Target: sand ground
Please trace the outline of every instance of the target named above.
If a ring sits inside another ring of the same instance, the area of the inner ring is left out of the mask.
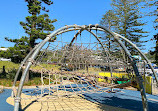
[[[129,108],[128,110],[126,109],[110,106],[102,104],[92,102],[85,99],[81,96],[74,95],[68,98],[69,97],[52,98],[51,98],[47,96],[44,97],[39,99],[34,99],[29,96],[22,93],[21,98],[31,98],[29,99],[23,99],[21,100],[21,104],[22,110],[29,111],[129,111]],[[6,101],[10,104],[13,105],[14,105],[14,98],[9,97]]]

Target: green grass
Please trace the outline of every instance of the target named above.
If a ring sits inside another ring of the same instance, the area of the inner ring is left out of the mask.
[[[0,61],[0,72],[2,72],[3,68],[4,65],[5,67],[5,71],[8,72],[12,70],[13,69],[18,69],[18,68],[20,64],[16,64],[12,62],[8,61]]]
[[[3,66],[5,66],[6,76],[5,78],[0,78],[0,85],[8,87],[11,87],[13,84],[13,80],[17,70],[19,68],[20,64],[16,64],[12,62],[8,61],[0,61],[0,74],[2,74],[3,68]],[[31,66],[32,69],[41,70],[42,68],[42,67],[48,70],[52,70],[53,68],[53,71],[59,71],[60,66],[51,64],[40,64],[40,66],[36,65],[38,66]],[[41,85],[41,78],[39,77],[34,77],[34,76],[27,82],[23,84],[26,86],[30,86]],[[47,85],[49,84],[49,80],[48,79],[44,79],[44,83]],[[19,84],[19,81],[18,80],[16,86],[20,85]],[[35,75],[37,74],[29,73]]]
[[[13,69],[18,69],[20,65],[21,64],[16,64],[12,62],[8,61],[0,61],[0,73],[3,69],[3,66],[5,66],[5,68],[6,72],[7,72]],[[31,66],[31,68],[35,69],[40,70],[42,67],[46,69],[51,70],[53,69],[53,71],[59,71],[60,66],[52,64],[40,64],[40,67],[39,65],[35,66]]]
[[[35,66],[31,66],[32,69],[41,70],[43,68],[44,68],[51,71],[53,70],[54,71],[59,71],[59,70],[61,66],[56,65],[52,64],[42,64]]]
[[[6,79],[0,79],[0,85],[8,87],[11,87],[13,83],[12,80]]]
[[[41,78],[40,77],[36,77],[31,79],[26,83],[23,84],[26,86],[32,86],[41,85]],[[47,86],[49,84],[49,80],[45,79],[44,78],[44,82]]]
[[[24,83],[24,86],[37,86],[43,84],[41,82],[41,78],[40,77],[36,77],[29,80],[29,81]],[[0,85],[7,87],[12,87],[13,83],[13,81],[8,79],[0,79]],[[45,86],[46,85],[50,84],[49,83],[49,80],[48,79],[44,79]],[[19,81],[17,81],[16,86],[20,85],[19,84]]]
[[[101,72],[101,69],[99,68],[89,67],[88,70],[88,72],[93,74],[96,73]],[[84,70],[80,69],[82,70],[78,70],[78,72],[83,73],[83,72],[87,72],[87,70],[83,69]]]
[[[1,77],[3,69],[3,66],[5,66],[6,76],[3,77],[5,78],[0,78],[0,85],[6,86],[7,87],[11,87],[13,83],[14,78],[17,70],[19,68],[20,64],[16,64],[12,62],[6,61],[0,61],[0,77]],[[42,64],[35,66],[31,66],[31,68],[37,70],[41,70],[42,68],[52,71],[60,71],[61,66],[53,64]],[[30,86],[41,85],[41,78],[39,76],[40,72],[39,74],[35,72],[36,73],[32,72],[32,74],[30,71],[31,79],[26,83],[23,84],[26,86]],[[88,68],[89,73],[94,72],[92,73],[97,72],[95,73],[102,71],[98,68]],[[49,84],[49,80],[48,79],[44,79],[44,83],[47,85]],[[78,72],[86,72],[86,70],[78,70]],[[19,84],[19,81],[18,80],[16,86],[20,85]]]

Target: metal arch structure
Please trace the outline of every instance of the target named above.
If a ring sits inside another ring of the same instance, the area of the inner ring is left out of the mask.
[[[155,71],[154,73],[154,69],[152,66],[150,62],[147,58],[137,47],[137,46],[130,41],[124,37],[118,34],[113,32],[106,28],[97,24],[95,25],[91,25],[91,24],[87,26],[85,25],[82,26],[74,25],[65,26],[55,31],[46,37],[42,42],[35,46],[25,58],[22,62],[16,74],[13,85],[13,90],[16,90],[15,87],[16,82],[20,72],[23,66],[25,65],[25,69],[23,72],[18,89],[16,95],[13,92],[12,94],[15,98],[14,107],[14,111],[18,111],[20,107],[21,95],[23,87],[24,82],[30,68],[41,49],[48,41],[53,39],[56,36],[63,33],[76,30],[79,30],[77,34],[75,34],[73,40],[70,42],[73,42],[76,37],[77,39],[77,37],[82,31],[86,30],[92,34],[99,42],[103,48],[104,50],[104,46],[101,43],[99,39],[91,30],[99,30],[111,34],[113,38],[124,51],[130,60],[130,62],[134,70],[136,76],[139,83],[140,90],[142,98],[143,107],[144,111],[147,111],[148,109],[148,105],[146,96],[145,91],[143,84],[143,80],[139,73],[138,69],[136,65],[136,61],[133,58],[131,54],[127,48],[125,46],[121,40],[121,39],[129,43],[132,47],[136,49],[149,65],[151,68],[156,79],[156,80],[158,84],[158,80]]]

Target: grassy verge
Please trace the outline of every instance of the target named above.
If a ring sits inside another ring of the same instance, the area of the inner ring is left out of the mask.
[[[35,66],[31,66],[30,70],[31,69],[37,70],[41,70],[42,68],[47,70],[54,71],[59,71],[61,67],[61,66],[53,64],[42,64]]]
[[[0,61],[0,85],[8,87],[11,87],[12,86],[15,75],[20,64],[16,64],[12,62],[6,61]],[[42,64],[35,66],[31,66],[31,69],[35,70],[34,71],[31,70],[29,74],[30,74],[30,79],[27,83],[23,84],[26,86],[30,86],[41,85],[41,80],[40,76],[41,76],[40,70],[43,69],[51,71],[60,71],[61,66],[53,64]],[[97,73],[101,71],[99,68],[89,67],[91,68],[88,68],[88,72],[94,74],[95,72]],[[49,84],[49,80],[48,79],[44,79],[44,83],[47,85]],[[76,70],[81,73],[83,72],[83,73],[87,71],[87,70]],[[19,84],[18,80],[16,86],[20,85]],[[18,79],[19,81],[21,77],[19,75]],[[22,70],[20,73],[21,76],[22,72]],[[39,72],[37,71],[36,70],[39,70]],[[5,70],[4,68],[5,65]]]
[[[0,85],[8,87],[11,87],[13,83],[12,80],[6,79],[0,79]]]
[[[25,85],[23,86],[36,86],[41,85],[41,78],[40,77],[36,77],[31,79],[27,82],[23,84]],[[12,87],[13,83],[13,81],[8,79],[0,79],[0,85],[7,87]],[[44,80],[45,85],[48,85],[49,84],[49,80],[44,79],[46,80]],[[19,81],[18,80],[16,86],[20,85],[19,84]]]
[[[8,87],[11,87],[13,85],[13,81],[18,68],[19,68],[19,65],[21,64],[16,64],[12,62],[6,61],[0,61],[0,85]],[[30,80],[27,82],[23,84],[26,86],[30,86],[41,85],[41,80],[40,76],[39,78],[40,74],[32,72],[31,70],[30,73]],[[40,66],[33,66],[30,68],[37,70],[42,70],[40,69],[44,68],[48,70],[58,71],[60,66],[49,64],[40,64]],[[49,84],[49,80],[44,79],[44,83],[47,85]],[[20,85],[19,84],[19,81],[18,80],[16,86]],[[5,66],[5,69],[2,68]],[[20,76],[19,79],[20,81]]]
[[[3,70],[3,66],[5,66],[5,71],[8,72],[12,70],[13,69],[18,69],[18,68],[20,64],[16,64],[12,62],[8,61],[0,61],[0,72],[4,71]]]

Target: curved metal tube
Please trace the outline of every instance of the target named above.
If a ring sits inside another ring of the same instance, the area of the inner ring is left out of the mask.
[[[36,57],[40,50],[49,40],[60,32],[66,29],[73,28],[78,28],[82,29],[83,28],[84,30],[90,28],[95,27],[96,29],[100,28],[105,32],[107,32],[112,35],[117,42],[122,48],[128,56],[130,59],[134,70],[138,80],[139,84],[139,85],[141,89],[140,92],[141,90],[142,99],[144,111],[148,110],[148,106],[146,97],[145,92],[141,79],[142,79],[140,75],[139,74],[136,64],[127,48],[126,48],[122,42],[116,34],[109,30],[104,27],[97,25],[90,25],[90,27],[88,26],[84,26],[86,25],[82,26],[71,25],[69,26],[65,26],[55,31],[46,37],[40,44],[36,49],[30,58],[28,58],[28,61],[25,69],[22,75],[21,80],[19,85],[17,94],[15,100],[15,104],[14,111],[18,111],[19,110],[20,98],[22,89],[27,73],[29,69],[32,64],[33,61]]]
[[[15,87],[16,82],[20,72],[22,68],[22,67],[28,59],[33,52],[34,50],[35,52],[36,48],[44,41],[41,42],[34,47],[28,54],[21,63],[21,64],[15,76],[13,84],[13,87]]]

